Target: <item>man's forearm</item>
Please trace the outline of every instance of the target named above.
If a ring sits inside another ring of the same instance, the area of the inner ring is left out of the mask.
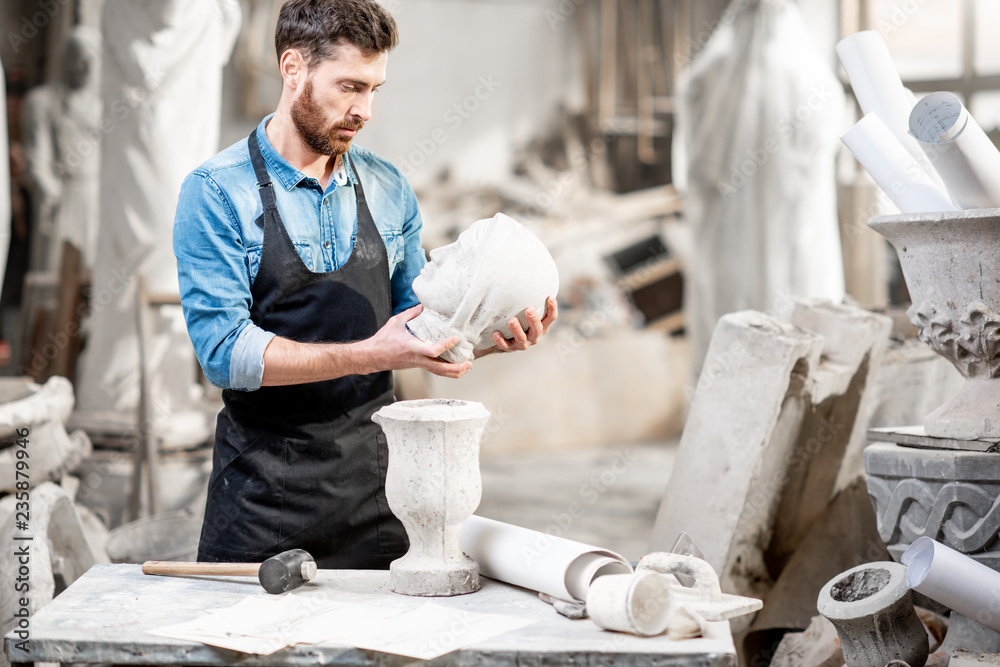
[[[264,350],[264,368],[261,386],[280,386],[329,380],[350,375],[368,374],[379,370],[368,345],[364,341],[348,343],[302,343],[275,336]]]

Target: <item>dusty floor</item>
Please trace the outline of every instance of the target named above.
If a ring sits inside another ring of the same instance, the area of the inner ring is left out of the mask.
[[[492,454],[484,452],[481,462],[483,497],[477,514],[559,536],[563,536],[619,552],[632,562],[648,552],[648,542],[658,506],[672,467],[677,443],[670,441],[577,450]]]

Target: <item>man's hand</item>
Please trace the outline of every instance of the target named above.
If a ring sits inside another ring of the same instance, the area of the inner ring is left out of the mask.
[[[541,317],[535,309],[530,307],[526,309],[525,314],[529,324],[528,332],[524,331],[516,317],[512,317],[508,323],[512,338],[506,338],[499,332],[493,333],[494,347],[474,353],[476,358],[499,352],[508,352],[527,349],[537,343],[543,334],[548,333],[550,327],[557,317],[558,309],[556,299],[550,296],[546,300],[545,317]]]
[[[369,339],[350,343],[302,343],[275,336],[265,348],[262,386],[279,386],[328,380],[349,375],[361,375],[389,370],[412,368],[423,368],[442,377],[457,378],[469,372],[473,362],[449,363],[436,358],[459,341],[454,337],[433,345],[425,343],[411,334],[406,328],[406,323],[422,312],[422,306],[416,306],[389,319],[385,325]]]
[[[453,337],[432,345],[422,341],[407,330],[406,323],[414,318],[422,312],[422,305],[418,305],[394,316],[371,338],[365,341],[367,353],[373,356],[373,364],[381,370],[393,370],[409,368],[422,368],[437,375],[450,378],[458,378],[472,369],[472,362],[450,363],[436,358],[459,342],[459,337]]]

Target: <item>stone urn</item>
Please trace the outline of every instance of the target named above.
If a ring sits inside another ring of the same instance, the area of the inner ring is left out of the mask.
[[[916,613],[906,578],[906,566],[891,562],[875,562],[858,566],[836,576],[825,585],[818,596],[817,610],[836,627],[847,667],[883,667],[895,660],[902,660],[911,667],[924,667],[929,653],[928,636]]]
[[[479,446],[490,412],[480,403],[446,399],[429,399],[397,402],[379,410],[372,417],[385,431],[389,453],[386,483],[386,496],[391,510],[404,526],[410,542],[408,553],[390,564],[390,588],[396,593],[425,596],[450,596],[474,592],[480,588],[478,564],[461,550],[459,540],[464,522],[477,508],[481,498],[481,479],[479,465]]]
[[[958,394],[924,418],[925,434],[935,437],[970,440],[1000,437],[1000,322],[1000,209],[973,209],[956,212],[889,215],[872,218],[868,225],[887,239],[897,250],[912,303],[908,313],[922,340],[952,363],[967,380]]]

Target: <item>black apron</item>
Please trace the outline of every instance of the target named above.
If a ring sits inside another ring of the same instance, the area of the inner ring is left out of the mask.
[[[259,562],[293,547],[308,550],[321,568],[384,569],[409,548],[404,527],[389,510],[384,488],[388,453],[384,433],[371,419],[372,413],[394,401],[390,371],[291,386],[263,387],[253,392],[223,390],[224,407],[218,417],[211,477],[198,557],[202,561]],[[387,251],[369,210],[360,178],[355,186],[357,205],[357,235],[349,260],[337,271],[316,274],[303,264],[283,224],[255,132],[249,138],[249,150],[264,211],[256,223],[263,226],[264,238],[258,272],[252,286],[251,321],[263,329],[298,342],[347,342],[367,339],[376,333],[392,315]]]

